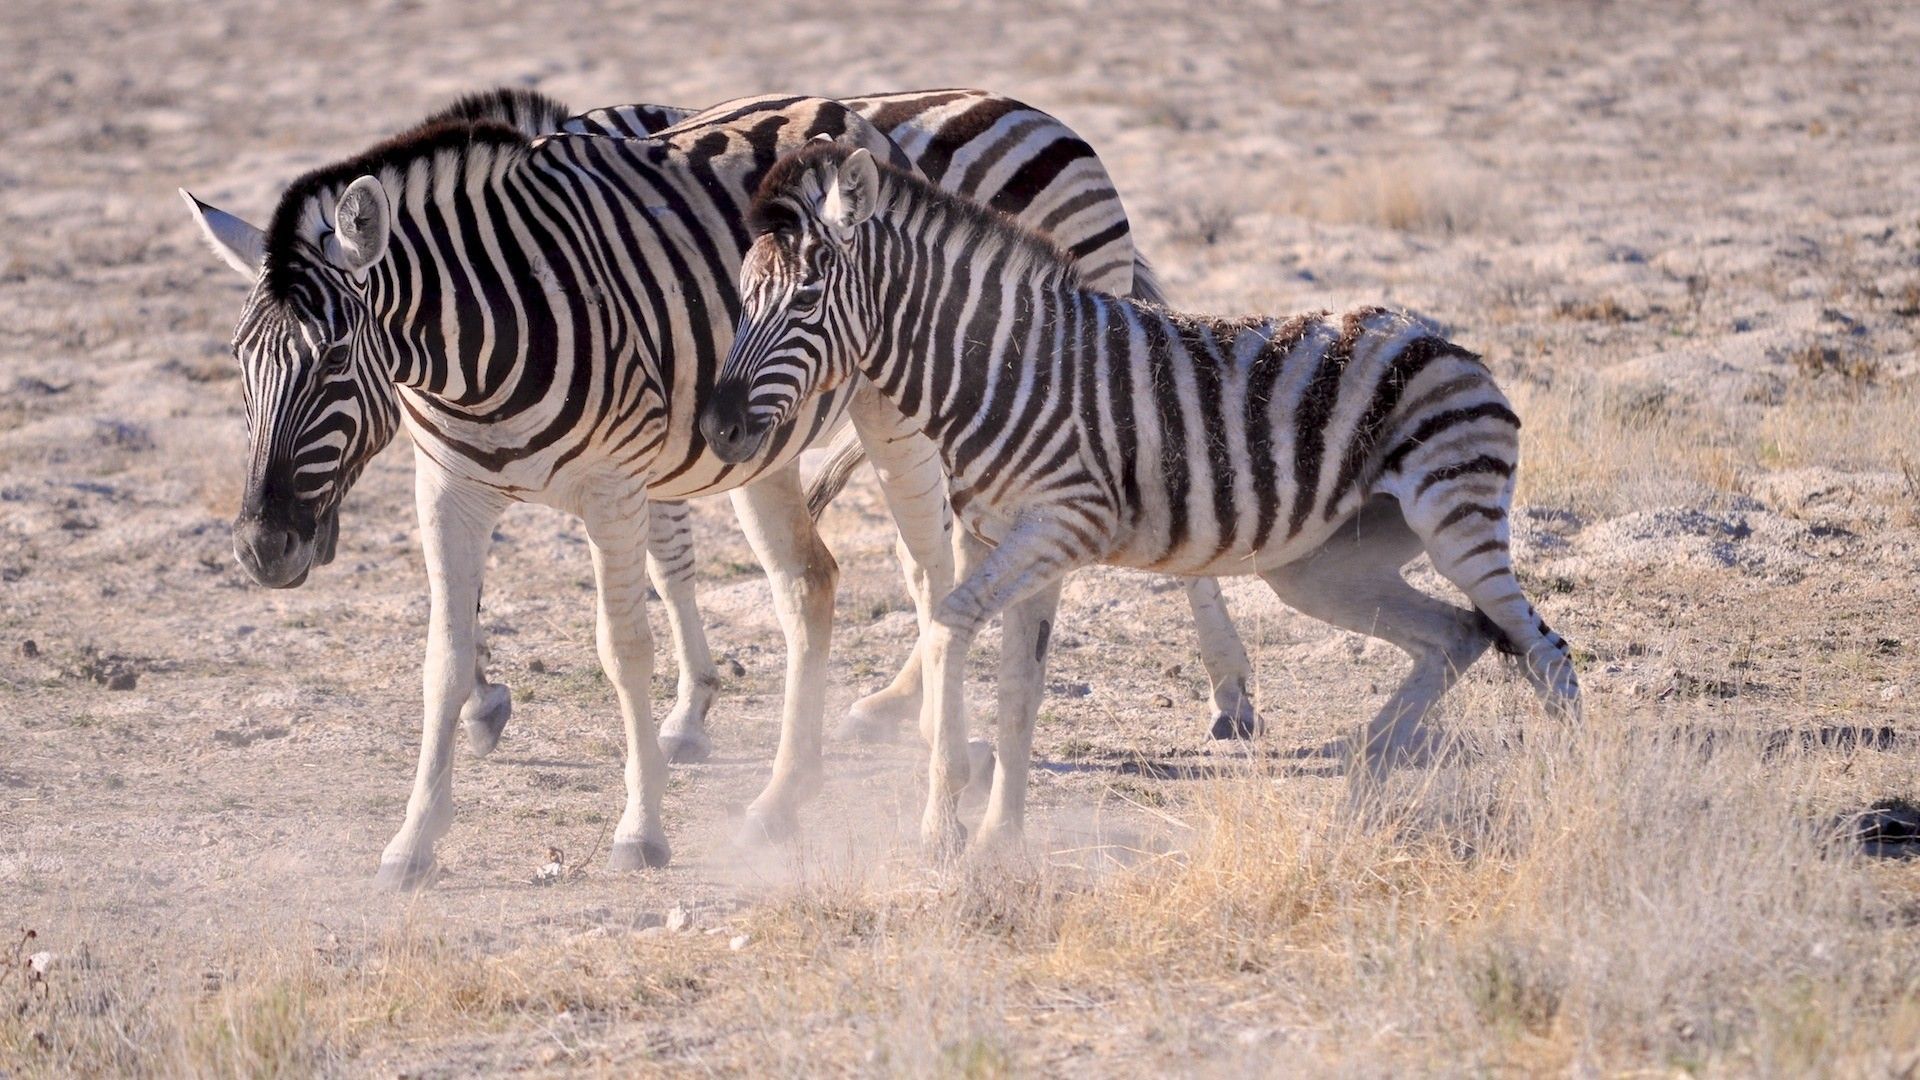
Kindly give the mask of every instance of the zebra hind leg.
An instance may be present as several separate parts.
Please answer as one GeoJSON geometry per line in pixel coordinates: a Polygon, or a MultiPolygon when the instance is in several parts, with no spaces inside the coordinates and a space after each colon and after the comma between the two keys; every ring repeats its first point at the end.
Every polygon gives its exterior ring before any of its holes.
{"type": "Polygon", "coordinates": [[[1211,578],[1191,578],[1186,580],[1186,593],[1194,619],[1202,661],[1209,677],[1214,715],[1210,732],[1213,739],[1253,739],[1264,732],[1264,722],[1254,707],[1250,691],[1251,665],[1244,647],[1232,622],[1218,580],[1211,578]]]}
{"type": "Polygon", "coordinates": [[[485,669],[488,661],[488,651],[480,631],[476,629],[476,661],[473,688],[461,711],[461,720],[470,751],[477,757],[485,757],[495,749],[511,716],[512,702],[510,688],[505,684],[487,682],[485,669]]]}
{"type": "Polygon", "coordinates": [[[720,680],[709,649],[696,599],[694,566],[695,557],[689,507],[681,502],[652,503],[647,568],[654,590],[662,599],[675,649],[678,671],[676,703],[661,725],[658,742],[671,764],[702,762],[711,755],[712,743],[706,728],[706,718],[719,690],[720,680]]]}
{"type": "Polygon", "coordinates": [[[1304,613],[1344,629],[1384,640],[1406,652],[1413,659],[1410,671],[1369,724],[1360,745],[1360,767],[1350,771],[1350,795],[1356,802],[1371,793],[1393,767],[1415,763],[1430,755],[1435,740],[1425,722],[1426,715],[1462,674],[1494,641],[1477,612],[1446,603],[1411,586],[1400,571],[1421,546],[1392,500],[1377,500],[1311,555],[1262,575],[1280,599],[1304,613]]]}
{"type": "Polygon", "coordinates": [[[1497,493],[1442,483],[1453,490],[1440,498],[1427,501],[1408,520],[1420,534],[1436,570],[1464,592],[1497,635],[1502,650],[1513,656],[1551,714],[1575,720],[1580,716],[1580,692],[1570,647],[1564,638],[1549,628],[1526,596],[1513,570],[1506,510],[1513,488],[1510,478],[1497,493]]]}
{"type": "Polygon", "coordinates": [[[480,604],[476,604],[475,632],[475,669],[472,689],[461,710],[460,717],[470,751],[477,757],[485,757],[495,749],[510,718],[512,701],[510,689],[504,684],[488,682],[485,671],[491,657],[479,622],[480,604]]]}

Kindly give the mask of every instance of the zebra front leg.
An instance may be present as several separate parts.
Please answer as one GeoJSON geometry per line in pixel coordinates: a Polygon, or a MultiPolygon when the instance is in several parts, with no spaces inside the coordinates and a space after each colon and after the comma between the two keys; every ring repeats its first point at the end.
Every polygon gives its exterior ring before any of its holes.
{"type": "MultiPolygon", "coordinates": [[[[895,406],[864,382],[854,400],[853,422],[875,470],[899,534],[895,549],[915,605],[919,634],[926,635],[934,607],[952,588],[954,577],[950,512],[947,504],[945,475],[935,445],[906,423],[895,406]]],[[[887,687],[854,703],[840,733],[867,741],[885,741],[893,738],[901,722],[920,715],[923,690],[922,652],[916,645],[905,665],[887,687]]]]}
{"type": "Polygon", "coordinates": [[[784,839],[796,829],[798,807],[815,793],[822,783],[821,733],[837,565],[817,534],[801,488],[797,464],[784,467],[732,492],[732,498],[746,537],[767,572],[787,648],[786,680],[779,743],[769,784],[747,809],[740,840],[747,843],[784,839]]]}
{"type": "Polygon", "coordinates": [[[614,835],[609,864],[614,871],[667,866],[671,852],[662,821],[661,809],[668,767],[651,715],[650,686],[654,661],[653,642],[645,611],[647,546],[640,538],[647,535],[648,506],[643,489],[610,496],[588,515],[587,526],[597,583],[597,645],[602,666],[619,699],[627,745],[625,772],[627,803],[614,835]]]}
{"type": "Polygon", "coordinates": [[[450,827],[454,814],[451,778],[453,727],[473,693],[477,659],[477,611],[486,554],[494,525],[506,503],[497,493],[449,476],[424,455],[416,454],[416,494],[431,601],[423,680],[422,737],[414,784],[403,825],[384,850],[376,881],[385,888],[414,888],[428,881],[434,864],[433,845],[450,827]]]}
{"type": "Polygon", "coordinates": [[[1211,578],[1189,578],[1186,583],[1186,593],[1194,619],[1203,665],[1208,674],[1214,715],[1210,733],[1214,739],[1250,739],[1264,732],[1264,723],[1253,705],[1249,688],[1251,673],[1250,660],[1231,620],[1218,580],[1211,578]]]}
{"type": "Polygon", "coordinates": [[[1022,837],[1033,729],[1044,691],[1046,659],[1062,583],[1059,579],[1008,607],[1002,615],[1002,646],[998,680],[999,732],[997,762],[979,839],[981,848],[1016,846],[1022,837]]]}
{"type": "MultiPolygon", "coordinates": [[[[938,855],[953,855],[965,844],[966,832],[957,815],[960,796],[972,775],[964,710],[964,680],[967,649],[976,634],[994,616],[1014,602],[1047,590],[1056,604],[1059,583],[1068,571],[1093,559],[1099,553],[1086,550],[1084,526],[1071,532],[1044,516],[1023,517],[937,607],[929,632],[922,638],[928,691],[923,709],[930,732],[929,794],[922,824],[922,841],[938,855]]],[[[990,819],[999,834],[1022,828],[1020,804],[1011,801],[1014,781],[996,781],[992,793],[1002,794],[1001,811],[990,819]]],[[[1040,664],[1018,672],[1028,683],[1001,700],[1024,705],[1029,694],[1037,710],[1040,664]]],[[[1019,782],[1025,784],[1025,747],[1003,743],[999,755],[1000,770],[1017,769],[1019,782]]],[[[1037,627],[1025,631],[1037,638],[1037,627]]]]}
{"type": "Polygon", "coordinates": [[[660,729],[660,747],[673,764],[704,761],[711,754],[711,741],[706,730],[706,717],[721,682],[711,657],[695,595],[694,550],[689,508],[682,502],[652,502],[648,550],[648,572],[655,590],[664,601],[678,666],[677,701],[660,729]]]}

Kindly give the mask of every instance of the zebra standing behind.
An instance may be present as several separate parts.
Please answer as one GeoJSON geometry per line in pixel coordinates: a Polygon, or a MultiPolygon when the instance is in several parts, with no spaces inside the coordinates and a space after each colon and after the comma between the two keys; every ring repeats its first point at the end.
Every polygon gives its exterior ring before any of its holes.
{"type": "Polygon", "coordinates": [[[719,456],[742,461],[808,397],[862,373],[941,449],[956,513],[979,545],[971,572],[940,605],[922,647],[935,735],[923,837],[944,850],[964,841],[956,804],[967,774],[961,703],[967,645],[989,618],[1004,611],[997,769],[981,840],[1014,838],[1022,829],[1027,765],[1049,634],[1064,574],[1095,562],[1192,575],[1259,574],[1287,604],[1332,624],[1387,640],[1412,655],[1414,667],[1369,726],[1355,790],[1362,792],[1419,749],[1422,716],[1490,644],[1520,657],[1535,688],[1556,712],[1575,713],[1579,694],[1568,644],[1544,624],[1514,577],[1508,543],[1519,422],[1478,356],[1387,310],[1236,320],[1184,315],[1086,288],[1056,246],[977,204],[945,193],[856,149],[823,143],[786,156],[764,179],[752,209],[756,238],[742,267],[743,319],[702,426],[719,456]],[[1411,587],[1401,568],[1422,551],[1473,603],[1461,609],[1411,587]]]}

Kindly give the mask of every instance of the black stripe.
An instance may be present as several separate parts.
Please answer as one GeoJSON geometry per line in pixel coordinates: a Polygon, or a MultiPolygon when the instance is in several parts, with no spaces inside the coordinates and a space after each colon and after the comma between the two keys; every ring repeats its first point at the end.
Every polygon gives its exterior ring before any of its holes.
{"type": "Polygon", "coordinates": [[[1047,189],[1064,170],[1075,161],[1095,156],[1088,144],[1077,138],[1061,137],[1021,165],[1002,188],[991,197],[989,204],[992,209],[1016,216],[1025,210],[1039,193],[1047,189]]]}
{"type": "Polygon", "coordinates": [[[1521,426],[1519,418],[1503,402],[1487,402],[1474,406],[1450,410],[1430,416],[1383,459],[1381,470],[1383,474],[1398,471],[1407,456],[1420,446],[1430,441],[1440,432],[1457,425],[1479,419],[1494,418],[1510,424],[1517,429],[1521,426]]]}
{"type": "Polygon", "coordinates": [[[1341,334],[1323,356],[1296,409],[1294,425],[1296,443],[1294,504],[1289,519],[1289,537],[1298,535],[1311,511],[1318,492],[1327,425],[1338,401],[1340,383],[1359,338],[1365,330],[1364,320],[1379,313],[1379,309],[1360,309],[1344,315],[1341,334]]]}
{"type": "Polygon", "coordinates": [[[1416,487],[1415,496],[1416,500],[1436,484],[1468,475],[1489,474],[1510,477],[1514,471],[1512,464],[1490,455],[1480,455],[1468,461],[1443,466],[1428,473],[1416,487]]]}
{"type": "Polygon", "coordinates": [[[1374,395],[1365,414],[1361,417],[1347,443],[1340,468],[1326,502],[1324,517],[1332,519],[1342,498],[1358,479],[1362,468],[1375,449],[1383,428],[1397,406],[1406,387],[1447,344],[1434,337],[1423,337],[1409,343],[1394,356],[1376,384],[1374,395]]]}
{"type": "Polygon", "coordinates": [[[1458,506],[1442,519],[1432,532],[1435,536],[1470,516],[1478,514],[1490,521],[1497,522],[1505,518],[1505,511],[1502,507],[1474,504],[1463,504],[1458,506]]]}

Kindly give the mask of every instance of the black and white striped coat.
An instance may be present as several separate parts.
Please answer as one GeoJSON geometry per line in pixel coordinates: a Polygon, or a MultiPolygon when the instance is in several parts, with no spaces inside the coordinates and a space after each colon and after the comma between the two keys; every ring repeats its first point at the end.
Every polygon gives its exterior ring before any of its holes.
{"type": "MultiPolygon", "coordinates": [[[[751,461],[725,461],[710,453],[693,425],[711,390],[738,308],[734,274],[749,238],[743,217],[752,191],[781,154],[820,134],[845,138],[905,167],[911,161],[887,134],[842,102],[796,97],[747,98],[691,116],[606,114],[605,122],[674,123],[646,138],[552,132],[568,123],[567,110],[538,95],[506,92],[465,101],[392,140],[294,182],[264,232],[194,200],[195,213],[216,251],[254,283],[234,338],[249,412],[250,467],[235,547],[264,584],[297,584],[335,543],[339,498],[400,423],[416,445],[416,490],[432,594],[421,755],[406,821],[381,861],[385,880],[420,881],[451,818],[452,726],[463,717],[477,749],[489,748],[506,716],[505,689],[483,680],[475,614],[491,524],[514,499],[553,504],[586,520],[599,583],[599,654],[620,697],[628,734],[627,809],[615,833],[615,866],[658,864],[668,856],[659,814],[665,761],[653,731],[648,695],[653,650],[643,614],[650,502],[731,490],[749,539],[769,571],[791,656],[775,776],[748,815],[756,828],[781,832],[819,779],[820,708],[835,567],[808,519],[792,460],[852,410],[894,504],[917,523],[908,543],[921,563],[917,600],[927,607],[948,588],[937,462],[873,395],[864,410],[851,391],[812,400],[751,461]]],[[[916,115],[936,131],[921,155],[948,158],[947,177],[1021,213],[1118,279],[1133,266],[1124,214],[1093,152],[1051,117],[989,94],[956,91],[875,99],[874,115],[910,132],[916,115]],[[997,144],[1000,160],[974,171],[997,144]],[[998,124],[1024,128],[996,140],[998,124]]]]}
{"type": "Polygon", "coordinates": [[[1047,635],[1063,574],[1100,562],[1185,574],[1261,574],[1287,602],[1330,622],[1390,640],[1414,656],[1414,671],[1376,720],[1366,745],[1370,779],[1413,750],[1421,715],[1489,643],[1519,655],[1540,692],[1558,708],[1578,702],[1570,651],[1527,601],[1512,571],[1506,516],[1518,457],[1518,421],[1480,358],[1405,316],[1372,307],[1336,316],[1222,319],[1184,315],[1086,287],[1055,245],[976,204],[940,191],[849,146],[816,146],[786,158],[765,180],[753,210],[758,236],[743,266],[744,316],[726,366],[707,425],[722,456],[743,458],[790,413],[860,373],[940,446],[955,508],[971,533],[995,547],[941,605],[926,646],[936,744],[928,839],[953,842],[959,683],[967,641],[991,616],[1007,611],[1002,691],[1002,763],[1019,774],[995,785],[987,832],[1019,829],[1026,754],[1047,635]],[[1409,587],[1399,568],[1422,550],[1474,605],[1457,609],[1409,587]]]}

